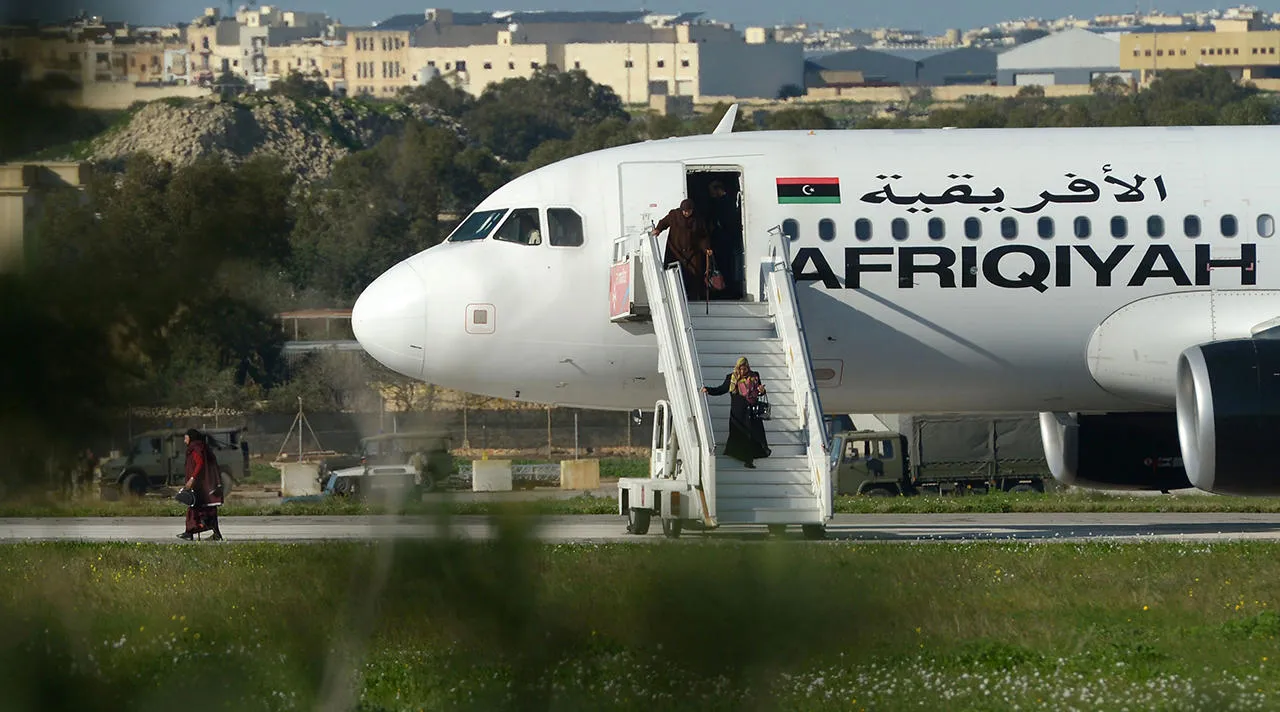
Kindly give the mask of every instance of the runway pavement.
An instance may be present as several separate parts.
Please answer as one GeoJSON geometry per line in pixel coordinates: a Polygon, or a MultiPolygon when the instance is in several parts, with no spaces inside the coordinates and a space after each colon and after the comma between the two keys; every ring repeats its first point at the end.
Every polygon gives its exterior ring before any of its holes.
{"type": "MultiPolygon", "coordinates": [[[[1094,539],[1129,541],[1215,541],[1280,539],[1280,514],[1182,513],[1100,514],[837,515],[827,528],[827,541],[927,542],[932,541],[1074,541],[1094,539]]],[[[274,517],[223,517],[222,529],[228,543],[254,541],[289,542],[438,538],[446,534],[445,522],[433,517],[280,516],[274,517]]],[[[26,518],[0,519],[0,543],[31,541],[166,542],[185,544],[174,536],[183,528],[180,517],[102,517],[98,518],[26,518]]],[[[610,514],[537,517],[538,536],[547,542],[664,542],[657,521],[647,536],[627,535],[623,518],[610,514]]],[[[447,535],[464,539],[486,539],[496,532],[487,516],[460,516],[449,519],[447,535]]],[[[710,533],[686,531],[681,540],[766,540],[765,527],[725,527],[710,533]]],[[[799,529],[793,526],[785,537],[800,541],[799,529]]]]}

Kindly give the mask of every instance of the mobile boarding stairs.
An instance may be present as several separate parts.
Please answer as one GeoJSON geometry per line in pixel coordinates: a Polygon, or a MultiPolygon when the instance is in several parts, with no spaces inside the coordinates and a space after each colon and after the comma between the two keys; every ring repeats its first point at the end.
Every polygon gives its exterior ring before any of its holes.
{"type": "Polygon", "coordinates": [[[657,239],[649,234],[624,239],[631,252],[615,256],[614,273],[642,274],[630,284],[644,288],[643,305],[629,312],[652,322],[659,348],[659,370],[664,378],[668,399],[656,402],[649,478],[619,479],[619,513],[628,517],[628,532],[639,535],[647,534],[653,516],[659,517],[664,535],[677,538],[685,527],[707,530],[726,525],[765,524],[774,532],[799,524],[807,538],[821,538],[833,512],[833,465],[791,272],[787,245],[780,229],[773,229],[769,253],[760,263],[759,301],[688,302],[678,268],[663,269],[657,239]],[[765,425],[771,456],[756,460],[754,470],[723,454],[728,432],[730,397],[710,397],[700,391],[704,385],[719,385],[741,356],[746,356],[766,387],[771,413],[765,425]]]}

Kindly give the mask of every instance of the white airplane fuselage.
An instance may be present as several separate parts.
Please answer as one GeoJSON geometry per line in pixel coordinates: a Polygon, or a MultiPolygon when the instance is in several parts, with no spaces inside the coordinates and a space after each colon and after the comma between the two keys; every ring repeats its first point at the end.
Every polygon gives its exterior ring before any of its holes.
{"type": "Polygon", "coordinates": [[[801,308],[824,410],[829,412],[1130,411],[1173,408],[1175,362],[1182,349],[1207,341],[1250,336],[1251,327],[1280,315],[1273,215],[1280,213],[1280,182],[1267,167],[1280,160],[1280,127],[1163,128],[761,132],[669,139],[604,150],[565,160],[519,177],[487,197],[475,210],[539,208],[542,235],[548,235],[547,208],[568,208],[581,216],[585,238],[581,246],[532,245],[488,239],[444,243],[407,259],[374,282],[361,297],[352,315],[357,338],[375,358],[405,375],[455,389],[518,400],[603,409],[649,409],[664,393],[655,338],[648,324],[610,322],[609,275],[617,238],[641,232],[684,198],[687,171],[740,172],[748,290],[759,294],[758,266],[775,226],[786,226],[801,308]],[[788,202],[829,195],[838,180],[838,202],[788,202]],[[1187,236],[1188,216],[1198,218],[1198,236],[1187,236]],[[1123,220],[1125,236],[1112,236],[1123,220]]]}

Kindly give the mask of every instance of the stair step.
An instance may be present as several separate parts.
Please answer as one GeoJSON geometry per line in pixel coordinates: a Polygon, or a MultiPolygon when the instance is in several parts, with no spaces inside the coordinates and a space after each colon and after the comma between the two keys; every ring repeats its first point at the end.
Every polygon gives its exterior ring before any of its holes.
{"type": "MultiPolygon", "coordinates": [[[[765,435],[770,447],[785,445],[808,445],[808,440],[807,432],[795,430],[770,430],[769,426],[773,421],[766,421],[765,435]]],[[[712,429],[716,441],[717,453],[723,452],[723,448],[728,437],[728,426],[723,424],[717,424],[713,422],[712,429]]]]}
{"type": "Polygon", "coordinates": [[[819,508],[817,498],[811,493],[796,497],[781,496],[743,497],[725,496],[717,490],[717,500],[716,507],[718,512],[766,509],[778,509],[804,511],[815,511],[819,508]]]}
{"type": "MultiPolygon", "coordinates": [[[[770,442],[771,456],[763,460],[755,461],[758,467],[763,463],[776,458],[807,457],[807,445],[770,442]]],[[[741,462],[722,454],[724,450],[724,443],[720,442],[716,444],[717,462],[723,459],[727,466],[736,466],[741,467],[741,462]]]]}
{"type": "MultiPolygon", "coordinates": [[[[767,432],[769,424],[782,423],[791,425],[796,429],[800,429],[801,422],[799,409],[794,404],[771,403],[770,412],[770,419],[765,421],[767,432]]],[[[728,422],[731,410],[731,406],[716,401],[728,400],[726,397],[711,397],[708,407],[713,422],[728,422]]]]}
{"type": "Polygon", "coordinates": [[[746,302],[712,301],[708,303],[696,302],[689,305],[689,316],[734,317],[770,317],[769,304],[765,302],[746,302]]]}
{"type": "MultiPolygon", "coordinates": [[[[756,469],[752,470],[744,467],[740,461],[722,455],[716,457],[717,482],[722,474],[731,478],[730,472],[754,473],[763,471],[778,472],[808,472],[808,458],[803,455],[781,455],[755,460],[756,469]]],[[[776,453],[777,448],[773,448],[776,453]]]]}
{"type": "Polygon", "coordinates": [[[744,510],[722,509],[717,505],[716,517],[719,524],[824,524],[825,520],[816,505],[811,508],[804,510],[776,509],[770,508],[764,509],[744,510]]]}
{"type": "Polygon", "coordinates": [[[767,324],[763,327],[728,329],[699,328],[695,323],[694,330],[695,339],[698,344],[714,341],[741,342],[752,342],[777,338],[777,333],[773,326],[767,324]]]}
{"type": "Polygon", "coordinates": [[[811,479],[807,471],[787,470],[772,470],[750,469],[728,470],[723,469],[717,460],[716,481],[717,488],[728,485],[796,485],[810,487],[811,479]]]}
{"type": "MultiPolygon", "coordinates": [[[[795,395],[790,391],[789,384],[785,385],[789,387],[780,387],[768,390],[766,396],[771,405],[771,411],[776,412],[778,408],[795,408],[797,401],[795,395]]],[[[719,396],[707,395],[708,405],[711,409],[720,408],[729,409],[732,404],[728,393],[719,396]]]]}
{"type": "Polygon", "coordinates": [[[762,379],[766,377],[764,369],[781,369],[781,373],[777,371],[772,372],[772,378],[787,377],[787,358],[784,351],[779,350],[773,353],[755,354],[745,354],[737,352],[742,344],[734,344],[734,350],[723,352],[705,350],[700,342],[697,346],[701,369],[712,368],[721,373],[721,378],[729,373],[736,366],[737,360],[741,355],[746,355],[753,370],[759,371],[762,379]]]}
{"type": "MultiPolygon", "coordinates": [[[[714,354],[728,354],[733,355],[735,359],[740,356],[745,356],[754,364],[756,356],[777,356],[782,359],[786,354],[781,339],[776,337],[758,338],[748,336],[741,339],[724,340],[696,338],[697,351],[700,358],[714,354]]],[[[786,364],[782,360],[779,364],[786,364]]]]}
{"type": "Polygon", "coordinates": [[[743,316],[706,316],[699,314],[695,312],[690,316],[695,331],[700,331],[706,329],[721,329],[728,330],[751,329],[763,329],[776,330],[771,317],[743,316]]]}
{"type": "Polygon", "coordinates": [[[716,496],[722,503],[725,499],[760,498],[807,498],[811,500],[814,496],[811,484],[798,484],[792,483],[780,484],[733,482],[716,482],[716,496]]]}

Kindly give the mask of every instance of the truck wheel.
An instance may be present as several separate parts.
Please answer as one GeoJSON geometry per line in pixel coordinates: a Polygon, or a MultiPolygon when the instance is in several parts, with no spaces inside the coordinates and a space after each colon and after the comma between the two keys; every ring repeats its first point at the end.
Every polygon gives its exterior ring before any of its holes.
{"type": "Polygon", "coordinates": [[[226,470],[222,470],[220,473],[220,480],[224,499],[229,496],[233,489],[235,483],[230,473],[226,470]]]}
{"type": "Polygon", "coordinates": [[[648,533],[651,521],[651,511],[646,509],[630,508],[628,514],[628,522],[627,529],[628,533],[635,535],[644,535],[648,533]]]}
{"type": "Polygon", "coordinates": [[[1034,484],[1026,483],[1018,483],[1009,488],[1008,492],[1013,493],[1037,493],[1041,491],[1034,484]]]}
{"type": "Polygon", "coordinates": [[[122,493],[131,498],[140,498],[145,495],[148,487],[146,476],[137,472],[126,475],[121,485],[121,489],[122,493]]]}
{"type": "Polygon", "coordinates": [[[419,499],[422,493],[431,492],[436,491],[436,482],[434,476],[429,473],[424,473],[421,477],[421,483],[418,488],[419,499]]]}
{"type": "Polygon", "coordinates": [[[668,538],[674,539],[679,537],[682,531],[682,520],[670,517],[663,517],[662,522],[663,534],[668,538]]]}
{"type": "Polygon", "coordinates": [[[863,493],[867,496],[876,497],[892,497],[897,495],[892,489],[885,487],[874,487],[868,489],[863,493]]]}
{"type": "Polygon", "coordinates": [[[825,526],[823,525],[806,524],[802,526],[803,537],[807,540],[822,540],[826,538],[825,526]]]}

